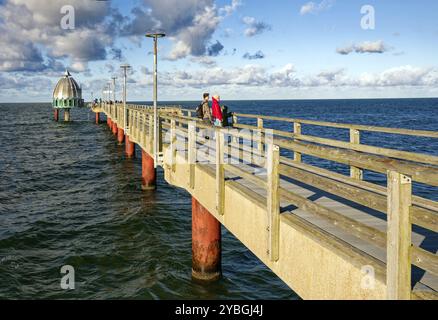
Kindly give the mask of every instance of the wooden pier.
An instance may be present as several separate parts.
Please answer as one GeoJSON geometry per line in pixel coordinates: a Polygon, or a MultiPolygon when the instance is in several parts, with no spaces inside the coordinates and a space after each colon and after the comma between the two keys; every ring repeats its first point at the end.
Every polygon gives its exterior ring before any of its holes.
{"type": "MultiPolygon", "coordinates": [[[[159,107],[158,133],[159,149],[154,155],[153,109],[149,106],[127,104],[126,128],[123,104],[102,104],[92,110],[98,114],[104,112],[113,130],[123,130],[126,145],[134,143],[149,161],[156,158],[155,166],[163,167],[165,179],[170,184],[187,190],[197,202],[225,227],[303,299],[438,299],[438,259],[436,253],[438,245],[438,202],[412,194],[413,182],[438,188],[438,156],[373,146],[361,143],[361,132],[377,132],[387,134],[389,139],[394,134],[433,138],[438,138],[438,132],[432,131],[401,129],[246,114],[234,114],[232,128],[213,127],[196,118],[195,112],[174,106],[159,107]],[[349,131],[350,141],[343,141],[304,134],[306,125],[349,131]],[[308,157],[349,166],[350,174],[346,175],[323,168],[304,160],[308,157]],[[387,186],[371,183],[363,179],[364,170],[387,175],[387,186]],[[264,123],[281,122],[287,130],[273,130],[264,123]]],[[[154,167],[148,162],[145,166],[149,170],[154,167]]],[[[145,176],[156,178],[152,173],[145,176]]]]}

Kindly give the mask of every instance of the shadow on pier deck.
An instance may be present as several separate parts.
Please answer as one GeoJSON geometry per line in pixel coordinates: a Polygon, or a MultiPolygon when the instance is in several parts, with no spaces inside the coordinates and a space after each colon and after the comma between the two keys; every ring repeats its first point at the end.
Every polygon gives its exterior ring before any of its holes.
{"type": "MultiPolygon", "coordinates": [[[[307,299],[438,299],[438,259],[436,255],[438,244],[438,202],[412,194],[412,183],[419,183],[434,188],[438,187],[438,156],[365,145],[360,142],[360,134],[365,131],[433,138],[438,138],[438,132],[378,127],[244,114],[235,114],[232,128],[211,128],[192,116],[193,111],[170,106],[159,109],[159,150],[156,155],[157,165],[163,166],[166,181],[187,191],[224,226],[301,297],[307,299]],[[345,129],[351,134],[349,142],[302,134],[303,125],[345,129]],[[302,159],[304,155],[350,166],[349,176],[307,163],[302,159]],[[382,186],[363,180],[365,170],[387,175],[387,186],[382,186]],[[264,126],[264,120],[290,123],[292,131],[273,130],[264,126]],[[238,118],[255,119],[256,125],[240,124],[238,118]]],[[[153,158],[153,111],[149,106],[127,105],[126,129],[123,106],[104,104],[92,111],[105,113],[114,125],[143,150],[147,158],[153,158]]]]}

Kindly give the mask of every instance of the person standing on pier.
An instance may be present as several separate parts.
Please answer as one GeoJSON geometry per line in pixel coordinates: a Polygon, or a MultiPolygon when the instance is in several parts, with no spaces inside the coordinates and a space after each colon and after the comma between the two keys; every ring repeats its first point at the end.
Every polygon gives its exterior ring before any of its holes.
{"type": "Polygon", "coordinates": [[[212,97],[212,115],[214,123],[215,126],[222,127],[222,123],[223,119],[222,111],[219,103],[220,101],[220,97],[217,95],[216,95],[212,97]]]}
{"type": "Polygon", "coordinates": [[[197,116],[202,119],[207,124],[212,124],[212,118],[210,109],[209,104],[209,93],[204,93],[203,96],[203,100],[200,105],[197,109],[197,116]]]}

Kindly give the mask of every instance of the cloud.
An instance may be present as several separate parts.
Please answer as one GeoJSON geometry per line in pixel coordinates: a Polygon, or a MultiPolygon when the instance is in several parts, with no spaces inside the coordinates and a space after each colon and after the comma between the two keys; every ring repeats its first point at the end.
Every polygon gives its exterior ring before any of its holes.
{"type": "Polygon", "coordinates": [[[168,56],[169,59],[174,60],[190,56],[218,55],[224,47],[220,42],[211,44],[211,38],[222,20],[238,8],[240,1],[233,0],[222,7],[217,7],[215,0],[167,0],[143,0],[140,5],[132,9],[131,15],[125,16],[112,6],[110,1],[68,0],[54,0],[47,2],[36,0],[5,0],[0,2],[0,31],[1,35],[0,46],[5,49],[0,53],[0,70],[10,72],[28,71],[33,72],[57,68],[64,64],[78,70],[89,70],[88,63],[94,61],[101,61],[109,59],[123,60],[122,51],[115,44],[119,37],[125,37],[140,45],[145,32],[160,29],[164,30],[173,42],[173,46],[168,56]],[[75,10],[75,28],[71,30],[62,30],[60,23],[62,16],[60,9],[65,5],[72,5],[75,10]]]}
{"type": "Polygon", "coordinates": [[[380,73],[374,74],[364,73],[357,79],[357,85],[362,86],[384,87],[405,86],[438,86],[438,70],[434,68],[425,68],[415,67],[408,65],[397,67],[388,69],[380,73]]]}
{"type": "Polygon", "coordinates": [[[207,67],[217,66],[216,65],[216,61],[211,58],[210,56],[201,56],[197,57],[193,57],[192,56],[191,61],[207,67]]]}
{"type": "Polygon", "coordinates": [[[117,24],[111,21],[111,17],[117,14],[116,10],[111,8],[109,2],[103,2],[80,0],[55,0],[48,2],[43,2],[36,0],[7,0],[2,3],[0,13],[0,31],[2,35],[0,43],[1,48],[11,48],[3,51],[0,57],[0,69],[9,72],[23,71],[36,72],[48,69],[57,70],[64,59],[69,59],[71,65],[77,66],[82,65],[80,69],[87,70],[86,64],[90,61],[103,60],[107,58],[107,51],[114,47],[114,39],[113,35],[117,24]],[[64,30],[59,23],[64,15],[60,13],[60,9],[67,4],[75,7],[75,30],[64,30]]]}
{"type": "MultiPolygon", "coordinates": [[[[334,88],[331,92],[339,94],[346,90],[370,89],[374,91],[378,89],[393,88],[406,92],[413,91],[426,93],[437,92],[438,84],[438,68],[422,68],[409,65],[401,66],[373,73],[365,73],[354,75],[350,74],[344,69],[325,70],[314,74],[299,74],[293,64],[287,64],[280,68],[275,70],[271,68],[253,64],[231,68],[222,68],[213,65],[200,69],[165,71],[160,71],[160,88],[164,94],[174,94],[178,92],[182,95],[192,92],[214,89],[229,94],[247,95],[252,92],[263,92],[273,94],[283,87],[287,93],[289,89],[308,89],[312,92],[317,89],[327,92],[334,88]]],[[[24,89],[27,98],[38,97],[46,97],[51,95],[50,91],[56,81],[37,74],[20,74],[0,73],[0,97],[9,99],[13,97],[20,98],[24,89]]],[[[141,75],[128,78],[130,95],[144,96],[144,86],[151,86],[153,81],[152,73],[150,69],[144,67],[139,70],[141,75]]],[[[99,92],[108,80],[100,80],[90,79],[82,82],[83,88],[99,92]]],[[[177,99],[182,97],[177,95],[177,99]]]]}
{"type": "Polygon", "coordinates": [[[247,52],[242,56],[244,59],[253,60],[259,59],[263,59],[265,58],[265,54],[260,50],[259,50],[253,54],[251,54],[247,52]]]}
{"type": "Polygon", "coordinates": [[[240,0],[232,0],[232,1],[229,5],[225,5],[224,7],[219,9],[220,14],[227,16],[231,15],[234,11],[236,11],[238,7],[242,4],[240,0]]]}
{"type": "Polygon", "coordinates": [[[354,45],[348,45],[350,46],[340,47],[342,48],[337,48],[336,51],[337,53],[343,55],[347,55],[353,52],[354,50],[354,45]]]}
{"type": "Polygon", "coordinates": [[[301,7],[300,12],[301,15],[312,14],[318,14],[318,13],[329,9],[334,5],[335,1],[333,0],[324,0],[319,3],[316,3],[312,1],[305,4],[301,7]]]}
{"type": "Polygon", "coordinates": [[[215,41],[217,42],[211,45],[207,48],[207,52],[208,56],[215,56],[219,55],[219,54],[224,48],[224,47],[219,41],[215,41]]]}
{"type": "Polygon", "coordinates": [[[388,47],[380,40],[381,41],[371,42],[364,42],[359,44],[355,46],[355,52],[360,53],[382,53],[388,50],[388,47]]]}
{"type": "Polygon", "coordinates": [[[169,60],[176,60],[184,58],[188,56],[201,56],[209,54],[209,46],[212,36],[224,18],[233,13],[240,6],[240,1],[233,0],[228,4],[223,7],[218,8],[214,0],[168,0],[164,1],[160,0],[143,0],[142,5],[133,9],[132,12],[133,18],[124,23],[121,29],[121,35],[128,37],[141,36],[148,30],[161,30],[165,32],[173,42],[172,49],[166,58],[169,60]]]}
{"type": "Polygon", "coordinates": [[[243,18],[243,22],[247,27],[244,32],[244,35],[248,37],[252,37],[259,34],[262,34],[263,32],[271,30],[271,26],[263,22],[259,21],[258,21],[253,17],[252,17],[247,16],[243,18]]]}
{"type": "MultiPolygon", "coordinates": [[[[230,69],[226,69],[218,67],[210,67],[200,70],[188,71],[160,72],[160,85],[165,87],[180,88],[207,88],[212,86],[239,87],[280,88],[278,87],[301,88],[329,87],[368,88],[403,87],[424,87],[433,88],[438,85],[438,69],[434,68],[421,68],[408,65],[392,68],[375,73],[364,73],[356,75],[350,75],[342,68],[331,70],[325,70],[315,74],[305,75],[299,76],[293,64],[287,64],[280,68],[275,70],[257,65],[251,64],[230,69]]],[[[152,85],[152,79],[150,76],[140,80],[142,85],[152,85]]]]}
{"type": "Polygon", "coordinates": [[[347,55],[353,52],[360,53],[383,53],[390,50],[390,48],[381,40],[378,41],[374,41],[374,42],[367,41],[357,44],[353,44],[343,47],[338,48],[337,47],[336,52],[342,55],[347,55]]]}

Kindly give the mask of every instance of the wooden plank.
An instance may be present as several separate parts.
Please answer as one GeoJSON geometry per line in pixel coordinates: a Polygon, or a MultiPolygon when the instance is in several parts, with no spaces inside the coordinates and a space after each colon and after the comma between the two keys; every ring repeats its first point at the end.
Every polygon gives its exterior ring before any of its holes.
{"type": "MultiPolygon", "coordinates": [[[[438,165],[438,157],[430,154],[421,153],[417,153],[406,151],[361,144],[359,143],[354,143],[333,139],[323,138],[315,136],[298,134],[280,130],[273,130],[273,133],[278,136],[292,138],[296,141],[303,141],[321,144],[333,147],[337,147],[352,150],[390,157],[428,164],[438,165]]],[[[241,124],[235,126],[237,127],[252,130],[256,130],[256,126],[241,124]]],[[[261,131],[266,131],[266,128],[261,131]]],[[[354,130],[358,129],[349,129],[354,130]]]]}
{"type": "Polygon", "coordinates": [[[263,150],[262,134],[263,126],[263,119],[261,118],[257,118],[257,129],[256,134],[258,142],[257,143],[257,150],[260,152],[264,151],[263,150]]]}
{"type": "Polygon", "coordinates": [[[177,143],[176,130],[176,123],[175,119],[171,119],[170,130],[170,138],[171,166],[171,171],[174,173],[176,169],[176,147],[177,143]]]}
{"type": "MultiPolygon", "coordinates": [[[[351,128],[350,131],[350,143],[353,144],[360,144],[360,131],[356,129],[351,128]]],[[[350,176],[355,179],[359,180],[363,180],[363,172],[361,169],[354,166],[351,166],[350,169],[350,176]]]]}
{"type": "Polygon", "coordinates": [[[216,150],[216,157],[215,161],[216,171],[216,210],[219,215],[224,215],[225,191],[225,182],[224,159],[224,134],[219,130],[215,130],[216,150]]]}
{"type": "Polygon", "coordinates": [[[396,128],[374,126],[351,124],[339,123],[323,121],[309,120],[293,118],[289,118],[274,116],[267,116],[263,115],[251,114],[236,113],[235,115],[240,117],[251,118],[257,118],[259,117],[267,120],[271,120],[289,122],[298,122],[304,124],[336,128],[347,129],[354,128],[361,131],[379,132],[384,133],[417,136],[425,137],[438,138],[438,131],[419,130],[396,128]]]}
{"type": "Polygon", "coordinates": [[[401,160],[387,158],[369,154],[365,154],[355,151],[310,144],[282,139],[274,138],[274,143],[284,148],[321,158],[358,167],[365,169],[382,173],[386,173],[388,170],[400,172],[410,176],[416,181],[434,186],[438,186],[438,168],[420,164],[416,164],[401,160]]]}
{"type": "Polygon", "coordinates": [[[414,300],[438,300],[438,292],[430,290],[426,291],[427,290],[413,290],[412,293],[411,298],[414,300]]]}
{"type": "Polygon", "coordinates": [[[233,125],[238,123],[238,118],[237,114],[233,113],[232,118],[233,125]]]}
{"type": "MultiPolygon", "coordinates": [[[[367,181],[354,180],[344,175],[328,170],[302,163],[296,163],[285,157],[280,157],[281,163],[282,163],[314,173],[331,179],[374,192],[381,195],[387,196],[387,188],[367,181]]],[[[434,201],[416,196],[412,197],[414,204],[420,207],[428,209],[430,215],[437,215],[433,212],[438,212],[438,203],[434,202],[434,201]]],[[[412,219],[415,219],[415,210],[418,209],[414,207],[413,210],[414,215],[412,219]]],[[[429,229],[434,230],[429,227],[424,227],[429,229]]],[[[438,225],[438,222],[435,222],[435,225],[438,225]]],[[[435,218],[432,220],[436,221],[435,218]]]]}
{"type": "Polygon", "coordinates": [[[438,276],[438,257],[437,255],[427,251],[418,247],[412,246],[411,249],[411,263],[420,268],[427,271],[436,276],[438,276]]]}
{"type": "Polygon", "coordinates": [[[268,252],[271,261],[279,261],[279,247],[280,231],[279,227],[280,219],[280,194],[279,189],[280,185],[279,170],[279,164],[280,150],[278,146],[271,144],[267,145],[267,149],[268,147],[266,164],[267,168],[267,202],[268,218],[269,246],[268,244],[269,252],[268,252]]]}
{"type": "Polygon", "coordinates": [[[153,134],[154,129],[153,122],[154,122],[153,115],[151,114],[149,114],[149,126],[148,143],[148,147],[149,153],[152,157],[154,150],[154,132],[153,134]]]}
{"type": "Polygon", "coordinates": [[[411,223],[410,214],[412,187],[411,178],[394,171],[388,171],[388,208],[387,253],[387,297],[392,300],[397,299],[407,300],[411,298],[411,223]]]}
{"type": "MultiPolygon", "coordinates": [[[[335,175],[329,174],[322,176],[317,175],[316,172],[310,172],[306,170],[281,164],[280,169],[281,174],[292,178],[296,180],[318,188],[325,191],[381,212],[387,214],[387,209],[386,188],[385,191],[385,195],[372,191],[368,191],[371,189],[363,189],[361,185],[351,185],[348,180],[337,180],[335,175]]],[[[411,208],[412,219],[412,223],[433,231],[438,233],[438,215],[432,211],[415,206],[411,208]]],[[[352,178],[344,177],[348,179],[352,178]]]]}
{"type": "MultiPolygon", "coordinates": [[[[293,125],[294,131],[294,135],[301,135],[301,124],[297,122],[294,122],[293,125]]],[[[301,153],[294,151],[294,161],[298,162],[302,162],[302,157],[301,153]]]]}
{"type": "Polygon", "coordinates": [[[146,123],[146,117],[147,117],[146,113],[142,113],[142,117],[141,134],[141,141],[143,148],[146,148],[146,128],[147,130],[146,123]]]}
{"type": "Polygon", "coordinates": [[[326,207],[307,199],[280,186],[280,191],[281,197],[288,200],[297,207],[305,211],[315,214],[324,218],[329,222],[354,236],[380,248],[385,248],[386,244],[386,234],[383,232],[346,216],[326,207]]]}
{"type": "Polygon", "coordinates": [[[194,188],[195,174],[196,152],[196,122],[189,122],[188,129],[188,163],[189,173],[188,171],[189,177],[189,188],[192,189],[194,188]]]}

